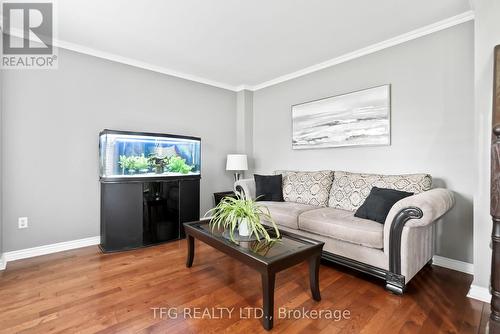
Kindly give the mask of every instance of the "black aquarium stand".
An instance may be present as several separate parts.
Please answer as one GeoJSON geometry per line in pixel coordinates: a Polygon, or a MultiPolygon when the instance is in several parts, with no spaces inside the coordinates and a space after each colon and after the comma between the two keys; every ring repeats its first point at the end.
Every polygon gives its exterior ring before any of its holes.
{"type": "Polygon", "coordinates": [[[183,223],[192,221],[199,220],[200,202],[200,176],[191,176],[123,179],[101,179],[101,242],[100,247],[103,252],[112,252],[133,249],[185,238],[183,223]]]}

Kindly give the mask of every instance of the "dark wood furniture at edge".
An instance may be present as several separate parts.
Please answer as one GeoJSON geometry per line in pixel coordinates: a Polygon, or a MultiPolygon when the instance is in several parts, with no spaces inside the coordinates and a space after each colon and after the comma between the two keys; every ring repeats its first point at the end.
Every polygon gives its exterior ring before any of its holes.
{"type": "Polygon", "coordinates": [[[495,47],[494,56],[494,80],[492,129],[493,127],[491,153],[491,213],[493,225],[492,228],[492,256],[491,279],[491,292],[492,296],[491,303],[491,312],[490,319],[500,323],[500,45],[495,47]]]}
{"type": "Polygon", "coordinates": [[[208,220],[204,220],[184,224],[188,247],[186,267],[191,267],[194,259],[195,238],[226,254],[235,259],[258,271],[261,275],[263,299],[263,314],[262,323],[265,330],[273,329],[274,306],[275,275],[278,272],[291,267],[304,261],[308,261],[309,267],[309,271],[310,287],[313,299],[317,301],[321,300],[319,285],[319,270],[321,253],[324,243],[287,232],[281,232],[282,236],[286,237],[306,243],[312,246],[293,252],[289,252],[272,259],[268,261],[264,261],[259,257],[240,251],[234,246],[196,228],[195,225],[208,224],[208,220]]]}

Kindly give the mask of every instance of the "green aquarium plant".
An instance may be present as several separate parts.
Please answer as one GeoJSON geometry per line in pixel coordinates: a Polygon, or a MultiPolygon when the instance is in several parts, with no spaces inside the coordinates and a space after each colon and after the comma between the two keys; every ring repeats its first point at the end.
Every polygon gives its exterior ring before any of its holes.
{"type": "Polygon", "coordinates": [[[220,229],[221,227],[229,231],[230,238],[234,243],[234,233],[237,228],[240,235],[250,237],[255,236],[258,241],[264,239],[267,243],[277,239],[271,237],[268,230],[264,224],[262,224],[262,219],[270,223],[275,232],[277,238],[279,238],[280,233],[267,207],[261,205],[253,199],[245,198],[244,196],[237,194],[236,198],[230,197],[226,197],[214,208],[208,211],[204,216],[212,216],[210,223],[212,230],[216,228],[220,229]],[[243,231],[248,231],[243,233],[243,231]]]}
{"type": "Polygon", "coordinates": [[[141,156],[133,156],[131,157],[133,162],[132,165],[133,165],[133,169],[139,171],[143,172],[147,172],[149,170],[150,164],[148,160],[148,158],[146,158],[144,154],[139,155],[141,156]]]}
{"type": "Polygon", "coordinates": [[[133,174],[138,171],[145,172],[149,171],[150,165],[148,160],[143,154],[139,156],[132,156],[120,155],[119,160],[119,164],[122,169],[122,172],[124,175],[126,170],[129,174],[133,174]]]}
{"type": "Polygon", "coordinates": [[[125,155],[120,155],[119,160],[119,164],[122,170],[122,174],[125,174],[126,170],[128,172],[132,171],[133,174],[135,171],[133,167],[133,160],[125,155]]]}
{"type": "Polygon", "coordinates": [[[189,173],[194,167],[195,166],[187,165],[185,159],[184,159],[178,156],[173,156],[169,158],[169,159],[167,167],[170,172],[176,172],[180,173],[185,174],[189,173]]]}

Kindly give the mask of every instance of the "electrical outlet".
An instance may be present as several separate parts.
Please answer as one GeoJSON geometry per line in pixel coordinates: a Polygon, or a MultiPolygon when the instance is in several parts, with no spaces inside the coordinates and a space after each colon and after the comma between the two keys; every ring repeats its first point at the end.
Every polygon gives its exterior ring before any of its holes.
{"type": "Polygon", "coordinates": [[[28,228],[28,217],[19,217],[18,220],[18,229],[21,229],[28,228]]]}

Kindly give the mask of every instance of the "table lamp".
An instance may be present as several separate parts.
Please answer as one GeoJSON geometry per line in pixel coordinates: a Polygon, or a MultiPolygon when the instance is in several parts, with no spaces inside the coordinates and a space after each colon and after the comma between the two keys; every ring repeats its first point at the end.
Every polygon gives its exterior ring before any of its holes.
{"type": "Polygon", "coordinates": [[[241,175],[241,172],[244,171],[248,170],[247,157],[247,155],[243,154],[228,154],[227,156],[226,169],[228,171],[234,171],[234,174],[235,182],[239,180],[241,175]]]}

